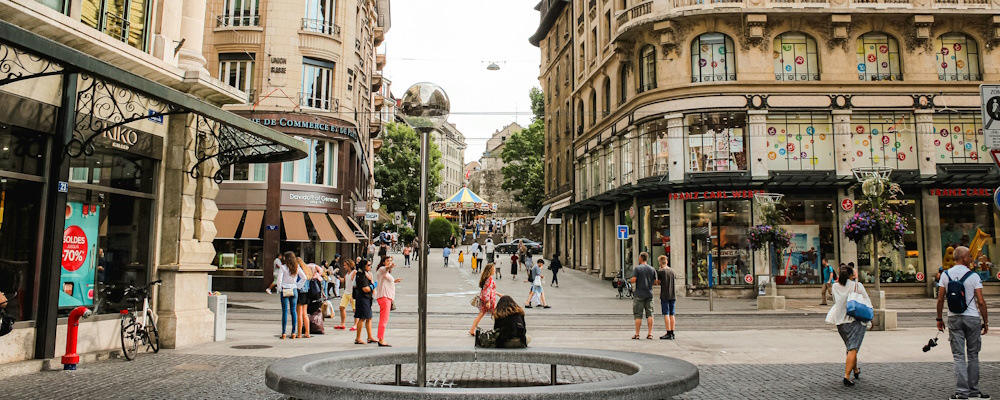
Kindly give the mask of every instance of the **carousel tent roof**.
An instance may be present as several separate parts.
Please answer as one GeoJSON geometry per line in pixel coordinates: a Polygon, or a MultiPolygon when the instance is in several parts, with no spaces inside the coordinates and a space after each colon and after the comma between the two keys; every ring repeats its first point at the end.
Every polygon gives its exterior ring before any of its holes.
{"type": "Polygon", "coordinates": [[[474,192],[466,187],[464,187],[450,197],[442,201],[447,202],[472,202],[477,203],[486,202],[474,192]]]}
{"type": "Polygon", "coordinates": [[[438,212],[497,212],[497,204],[486,201],[474,192],[464,186],[459,191],[442,201],[432,203],[433,210],[438,212]]]}

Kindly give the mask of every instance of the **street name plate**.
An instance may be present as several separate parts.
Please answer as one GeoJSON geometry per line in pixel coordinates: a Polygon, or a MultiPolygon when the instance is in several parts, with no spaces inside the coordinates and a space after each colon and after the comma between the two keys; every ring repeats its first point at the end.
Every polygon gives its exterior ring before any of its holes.
{"type": "Polygon", "coordinates": [[[985,85],[980,85],[984,138],[987,146],[993,149],[1000,148],[1000,85],[985,85]]]}
{"type": "Polygon", "coordinates": [[[376,212],[371,212],[366,213],[364,221],[377,221],[380,215],[376,212]]]}

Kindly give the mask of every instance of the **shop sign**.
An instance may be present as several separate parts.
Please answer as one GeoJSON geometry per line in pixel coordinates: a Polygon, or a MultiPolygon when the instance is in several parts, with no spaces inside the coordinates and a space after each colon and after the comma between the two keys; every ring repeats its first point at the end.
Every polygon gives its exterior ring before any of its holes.
{"type": "Polygon", "coordinates": [[[60,281],[62,289],[59,294],[58,307],[89,306],[93,304],[94,296],[94,286],[98,257],[97,251],[99,224],[99,206],[94,204],[86,204],[78,202],[68,202],[65,211],[65,226],[63,239],[60,281]]]}
{"type": "Polygon", "coordinates": [[[749,257],[750,253],[747,249],[721,249],[716,248],[711,252],[717,257],[749,257]]]}
{"type": "Polygon", "coordinates": [[[922,272],[918,272],[916,275],[916,280],[919,282],[923,282],[924,280],[924,275],[922,272]]]}
{"type": "Polygon", "coordinates": [[[365,214],[365,221],[377,221],[380,215],[376,212],[369,212],[365,214]]]}
{"type": "Polygon", "coordinates": [[[367,202],[365,201],[355,201],[354,207],[355,209],[355,216],[365,216],[367,212],[367,202]]]}
{"type": "Polygon", "coordinates": [[[105,130],[98,136],[94,139],[94,143],[101,147],[124,151],[158,159],[161,157],[160,153],[162,150],[162,138],[158,136],[144,132],[139,131],[123,126],[115,126],[105,130]]]}
{"type": "Polygon", "coordinates": [[[748,284],[752,284],[753,280],[753,276],[749,274],[747,274],[746,276],[745,274],[744,281],[748,284]]]}
{"type": "Polygon", "coordinates": [[[273,126],[306,129],[345,135],[355,140],[359,140],[356,129],[350,127],[335,125],[319,122],[295,119],[287,118],[273,118],[269,119],[251,118],[251,121],[266,126],[275,127],[273,126]]]}
{"type": "Polygon", "coordinates": [[[674,200],[700,200],[723,199],[748,199],[753,198],[755,194],[765,192],[761,190],[733,190],[731,191],[714,191],[692,192],[675,192],[670,194],[669,199],[674,200]]]}
{"type": "Polygon", "coordinates": [[[320,194],[311,194],[289,193],[288,196],[288,200],[295,201],[303,201],[310,204],[321,205],[326,205],[328,204],[339,205],[339,197],[320,194]]]}
{"type": "Polygon", "coordinates": [[[272,65],[270,68],[270,72],[276,74],[286,74],[286,69],[285,65],[287,64],[287,59],[284,57],[271,57],[270,61],[272,65]],[[274,65],[283,65],[278,67],[274,65]]]}
{"type": "Polygon", "coordinates": [[[984,197],[989,196],[992,194],[989,188],[966,188],[944,189],[937,189],[933,188],[929,190],[930,195],[941,197],[984,197]]]}
{"type": "Polygon", "coordinates": [[[841,206],[844,211],[850,211],[854,208],[854,204],[852,199],[846,198],[842,201],[841,206]]]}

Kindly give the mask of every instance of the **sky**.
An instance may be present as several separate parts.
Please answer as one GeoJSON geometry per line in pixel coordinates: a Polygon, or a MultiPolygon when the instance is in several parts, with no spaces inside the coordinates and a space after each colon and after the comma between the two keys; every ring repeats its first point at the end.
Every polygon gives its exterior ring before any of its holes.
{"type": "Polygon", "coordinates": [[[451,105],[451,121],[466,137],[465,163],[478,160],[485,149],[486,141],[494,132],[515,121],[525,127],[530,124],[532,116],[528,92],[533,87],[538,85],[540,50],[529,43],[528,39],[538,27],[540,15],[534,8],[538,0],[396,0],[391,2],[391,25],[383,45],[387,60],[383,73],[392,83],[392,93],[400,99],[410,85],[425,81],[437,84],[448,94],[451,105]],[[499,72],[486,69],[491,61],[501,66],[499,72]]]}

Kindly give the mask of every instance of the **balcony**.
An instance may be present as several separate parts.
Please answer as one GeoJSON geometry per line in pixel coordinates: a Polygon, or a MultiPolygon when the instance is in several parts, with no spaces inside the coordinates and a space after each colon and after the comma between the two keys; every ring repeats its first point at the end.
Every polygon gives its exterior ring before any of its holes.
{"type": "Polygon", "coordinates": [[[381,72],[379,71],[375,71],[372,76],[371,83],[371,90],[373,91],[377,91],[381,88],[383,81],[383,77],[381,72]]]}
{"type": "Polygon", "coordinates": [[[934,0],[932,1],[934,8],[951,9],[971,9],[975,8],[982,9],[990,9],[991,5],[989,0],[934,0]]]}
{"type": "Polygon", "coordinates": [[[303,18],[301,27],[303,31],[308,32],[319,33],[334,37],[339,41],[341,37],[341,27],[328,21],[316,19],[311,19],[303,18]]]}
{"type": "MultiPolygon", "coordinates": [[[[637,18],[652,13],[652,1],[646,1],[624,11],[617,16],[617,25],[619,29],[628,22],[637,18]]],[[[674,0],[675,3],[679,1],[692,2],[700,2],[704,0],[674,0]]]]}
{"type": "Polygon", "coordinates": [[[383,69],[386,64],[386,55],[384,54],[376,54],[376,70],[380,71],[383,70],[383,69]]]}
{"type": "Polygon", "coordinates": [[[385,15],[379,15],[377,19],[377,24],[374,29],[373,34],[374,46],[377,47],[384,41],[385,35],[386,24],[385,23],[385,15]]]}
{"type": "Polygon", "coordinates": [[[858,8],[912,8],[911,0],[851,0],[850,4],[858,8]]]}
{"type": "Polygon", "coordinates": [[[299,103],[301,108],[334,112],[339,112],[339,99],[333,99],[326,97],[319,96],[311,92],[303,92],[299,94],[299,103]]]}
{"type": "Polygon", "coordinates": [[[262,37],[262,27],[259,26],[259,16],[236,16],[223,14],[216,16],[216,26],[214,29],[214,41],[216,46],[241,45],[260,45],[262,37]]]}
{"type": "Polygon", "coordinates": [[[381,94],[377,93],[373,93],[373,96],[375,111],[380,111],[384,105],[385,104],[385,100],[383,96],[381,94]]]}
{"type": "Polygon", "coordinates": [[[381,149],[383,144],[383,140],[381,139],[375,139],[372,141],[373,147],[373,152],[377,154],[378,153],[379,153],[381,149]]]}
{"type": "Polygon", "coordinates": [[[259,15],[233,15],[224,14],[216,16],[216,28],[241,27],[259,27],[259,15]]]}

